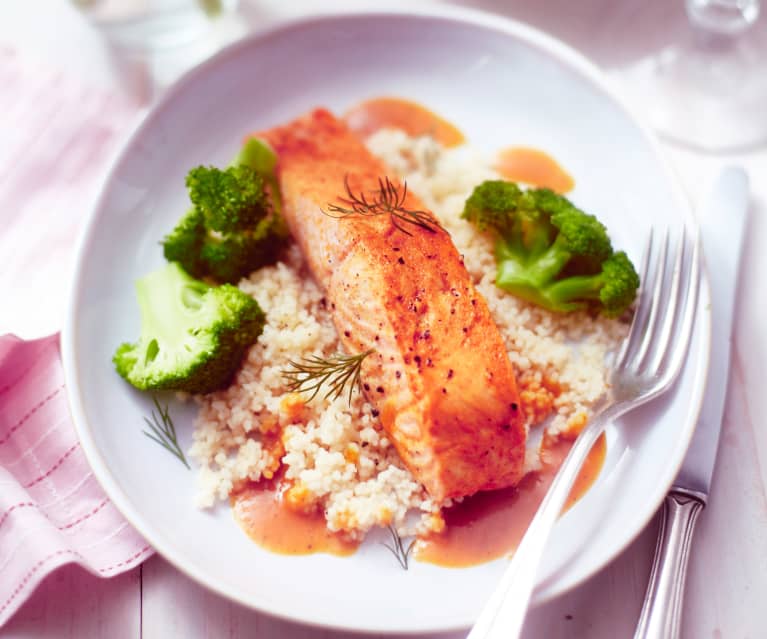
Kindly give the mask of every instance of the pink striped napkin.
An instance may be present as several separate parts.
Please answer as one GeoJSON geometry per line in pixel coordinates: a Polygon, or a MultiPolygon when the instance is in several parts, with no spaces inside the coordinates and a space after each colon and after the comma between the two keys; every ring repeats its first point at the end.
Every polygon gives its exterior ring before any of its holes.
{"type": "MultiPolygon", "coordinates": [[[[60,327],[74,239],[99,186],[118,141],[134,127],[138,109],[123,98],[81,86],[76,80],[21,59],[13,51],[0,48],[0,171],[0,300],[0,328],[41,335],[42,322],[50,322],[49,331],[60,327]]],[[[153,552],[143,539],[131,528],[107,498],[89,468],[70,419],[57,335],[28,342],[7,334],[0,337],[0,627],[14,613],[46,575],[63,564],[76,562],[95,575],[109,577],[134,567],[153,552]]]]}
{"type": "Polygon", "coordinates": [[[77,562],[96,576],[108,577],[128,570],[148,557],[153,551],[127,523],[107,498],[92,473],[81,449],[71,421],[65,389],[57,334],[43,339],[25,342],[13,336],[0,336],[0,497],[0,627],[8,619],[48,573],[66,563],[77,562]]]}

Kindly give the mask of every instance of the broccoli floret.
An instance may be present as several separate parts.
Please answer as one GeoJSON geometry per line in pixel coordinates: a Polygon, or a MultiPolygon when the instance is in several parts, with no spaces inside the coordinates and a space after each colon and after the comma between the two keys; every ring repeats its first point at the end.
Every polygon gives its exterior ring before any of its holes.
{"type": "Polygon", "coordinates": [[[225,169],[201,166],[191,169],[186,180],[192,207],[163,241],[164,254],[167,260],[178,262],[194,277],[232,283],[256,269],[275,261],[288,237],[288,230],[282,218],[279,186],[275,175],[276,155],[263,141],[253,138],[247,141],[233,164],[225,169]]]}
{"type": "Polygon", "coordinates": [[[238,165],[222,170],[212,167],[199,166],[189,171],[186,181],[190,199],[194,207],[213,230],[223,233],[244,231],[252,227],[269,214],[269,203],[265,191],[263,178],[251,167],[244,165],[238,165]]]}
{"type": "Polygon", "coordinates": [[[125,343],[119,346],[113,358],[117,372],[136,388],[143,390],[169,390],[193,393],[206,393],[226,387],[241,363],[246,350],[260,336],[264,323],[264,314],[255,300],[232,285],[211,286],[190,276],[174,261],[166,266],[143,277],[135,283],[141,315],[141,334],[136,344],[125,343]]]}
{"type": "Polygon", "coordinates": [[[639,278],[625,252],[614,253],[605,226],[594,217],[580,210],[564,197],[548,189],[520,189],[515,183],[497,180],[484,182],[476,187],[466,202],[462,216],[480,229],[493,231],[497,237],[495,251],[497,265],[496,284],[502,289],[550,310],[564,312],[592,307],[609,316],[619,316],[635,299],[639,278]]]}

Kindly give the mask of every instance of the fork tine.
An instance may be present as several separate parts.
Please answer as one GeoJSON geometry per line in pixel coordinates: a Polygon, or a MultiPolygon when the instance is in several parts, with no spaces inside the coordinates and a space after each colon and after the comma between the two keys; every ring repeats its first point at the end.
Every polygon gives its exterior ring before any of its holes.
{"type": "Polygon", "coordinates": [[[669,291],[663,296],[663,300],[668,302],[665,306],[662,319],[659,317],[659,329],[652,337],[652,356],[648,364],[648,371],[657,372],[665,357],[674,331],[675,324],[678,324],[678,312],[680,297],[680,289],[683,271],[690,271],[684,267],[690,259],[687,238],[687,233],[684,228],[677,243],[676,256],[673,268],[669,291]]]}
{"type": "Polygon", "coordinates": [[[680,326],[673,354],[667,366],[663,379],[662,385],[666,387],[674,381],[682,369],[682,365],[686,359],[694,327],[694,322],[698,304],[701,275],[700,271],[701,267],[700,260],[701,242],[699,229],[695,228],[695,235],[690,263],[690,271],[686,288],[684,314],[680,326]]]}
{"type": "Polygon", "coordinates": [[[640,272],[640,301],[635,311],[633,315],[628,334],[624,340],[619,351],[614,360],[614,366],[619,368],[623,366],[631,349],[632,344],[636,341],[636,337],[639,333],[638,328],[640,324],[639,316],[646,315],[645,305],[641,300],[644,298],[651,265],[650,257],[653,251],[654,233],[654,228],[651,227],[644,247],[640,272]]]}
{"type": "Polygon", "coordinates": [[[649,314],[641,332],[642,341],[636,354],[632,357],[632,361],[634,370],[641,370],[657,330],[657,324],[659,316],[659,306],[663,303],[664,299],[662,292],[665,284],[666,274],[666,266],[669,242],[669,232],[666,228],[660,249],[660,253],[655,274],[654,284],[650,306],[649,314]]]}

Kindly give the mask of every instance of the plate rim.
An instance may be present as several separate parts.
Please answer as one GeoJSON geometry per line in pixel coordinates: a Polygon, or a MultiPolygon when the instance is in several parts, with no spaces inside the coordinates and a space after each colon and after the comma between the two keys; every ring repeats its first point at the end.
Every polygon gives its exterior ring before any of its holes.
{"type": "MultiPolygon", "coordinates": [[[[205,76],[234,55],[258,42],[319,23],[376,17],[407,19],[437,19],[494,31],[517,40],[546,55],[581,77],[623,112],[637,128],[662,173],[666,176],[670,193],[687,225],[695,228],[696,222],[689,202],[656,136],[645,122],[643,116],[608,80],[604,72],[574,48],[551,35],[520,21],[505,16],[474,8],[434,5],[409,7],[388,4],[343,10],[335,9],[316,11],[310,15],[279,20],[265,28],[258,28],[186,72],[170,86],[126,138],[115,155],[78,235],[67,298],[66,314],[60,340],[66,390],[75,429],[83,451],[95,477],[117,509],[159,555],[192,580],[219,595],[246,607],[283,620],[324,629],[370,633],[404,634],[463,630],[472,623],[402,627],[348,625],[301,614],[301,610],[284,608],[277,610],[265,607],[220,584],[212,583],[206,575],[185,564],[183,557],[177,557],[172,547],[158,540],[143,522],[143,516],[117,482],[90,434],[91,428],[84,409],[78,371],[76,338],[77,298],[86,258],[86,251],[110,187],[126,157],[135,149],[144,133],[165,110],[166,106],[198,79],[205,76]]],[[[696,371],[695,392],[690,402],[693,418],[678,441],[683,453],[667,471],[646,502],[652,504],[638,528],[626,535],[593,567],[542,591],[540,581],[531,605],[540,605],[575,588],[602,570],[628,547],[645,528],[659,507],[682,463],[700,413],[710,352],[711,334],[710,312],[703,303],[710,298],[707,273],[703,268],[698,323],[701,328],[701,360],[696,371]]]]}

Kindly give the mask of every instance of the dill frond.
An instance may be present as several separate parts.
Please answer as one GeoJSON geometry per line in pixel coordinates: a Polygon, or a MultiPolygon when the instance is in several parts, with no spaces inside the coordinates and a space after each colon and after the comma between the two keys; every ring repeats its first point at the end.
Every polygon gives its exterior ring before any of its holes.
{"type": "Polygon", "coordinates": [[[189,469],[191,469],[179,445],[174,424],[169,414],[169,409],[167,405],[163,409],[156,397],[152,399],[160,416],[152,409],[152,420],[144,416],[144,420],[149,427],[150,431],[142,430],[143,434],[160,445],[167,450],[177,458],[189,469]]]}
{"type": "Polygon", "coordinates": [[[392,538],[392,544],[381,542],[383,546],[387,548],[395,557],[404,570],[408,570],[409,557],[415,544],[415,539],[411,540],[409,544],[406,547],[402,538],[398,533],[395,527],[390,524],[388,528],[392,538]]]}
{"type": "Polygon", "coordinates": [[[409,224],[423,229],[434,234],[440,227],[439,223],[425,211],[406,208],[407,184],[403,183],[402,190],[387,177],[378,179],[379,189],[372,194],[369,200],[363,191],[355,195],[350,187],[347,174],[344,179],[344,184],[346,196],[338,199],[343,204],[329,204],[325,213],[330,216],[341,219],[356,215],[365,216],[389,215],[392,223],[397,229],[408,235],[413,235],[403,224],[409,224]]]}
{"type": "Polygon", "coordinates": [[[340,397],[348,383],[349,403],[351,403],[353,389],[360,383],[361,367],[363,360],[376,349],[371,349],[355,355],[347,355],[339,354],[326,358],[315,356],[304,358],[300,362],[290,361],[290,368],[281,372],[282,376],[288,380],[288,387],[290,391],[305,392],[311,392],[310,401],[316,397],[323,385],[327,384],[327,391],[324,398],[332,397],[336,398],[340,397]]]}

